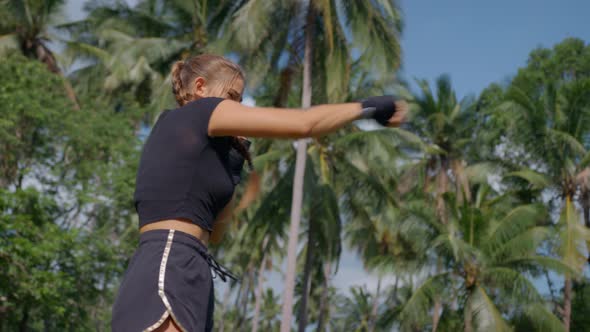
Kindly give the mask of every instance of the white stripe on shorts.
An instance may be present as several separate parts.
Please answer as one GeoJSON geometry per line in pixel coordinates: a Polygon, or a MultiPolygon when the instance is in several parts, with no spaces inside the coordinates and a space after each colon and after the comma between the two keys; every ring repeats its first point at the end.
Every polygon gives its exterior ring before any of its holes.
{"type": "Polygon", "coordinates": [[[168,318],[169,314],[178,326],[182,332],[186,332],[186,330],[180,323],[173,312],[170,304],[165,294],[164,289],[165,276],[166,268],[168,257],[170,253],[173,241],[174,235],[174,231],[172,228],[169,232],[166,244],[162,258],[160,266],[158,281],[158,293],[162,300],[166,308],[166,310],[160,319],[156,323],[149,327],[144,331],[148,332],[153,331],[159,327],[168,318]]]}

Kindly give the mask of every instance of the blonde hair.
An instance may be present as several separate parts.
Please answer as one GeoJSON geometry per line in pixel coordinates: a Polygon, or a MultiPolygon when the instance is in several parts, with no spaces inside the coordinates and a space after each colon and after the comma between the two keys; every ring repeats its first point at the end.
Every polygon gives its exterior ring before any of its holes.
{"type": "Polygon", "coordinates": [[[202,77],[206,80],[208,84],[217,85],[221,85],[224,89],[232,85],[238,79],[244,80],[244,75],[240,66],[232,62],[221,56],[209,54],[203,54],[175,62],[172,68],[172,87],[173,93],[180,107],[181,106],[198,98],[192,94],[194,86],[194,82],[197,77],[202,77]]]}

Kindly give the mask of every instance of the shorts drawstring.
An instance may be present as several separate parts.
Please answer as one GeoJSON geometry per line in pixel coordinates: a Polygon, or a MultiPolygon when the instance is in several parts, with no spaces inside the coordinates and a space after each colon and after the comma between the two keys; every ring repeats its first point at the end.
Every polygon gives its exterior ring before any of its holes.
{"type": "Polygon", "coordinates": [[[214,274],[213,279],[217,276],[219,276],[223,282],[227,281],[226,277],[228,277],[234,281],[238,281],[238,277],[234,275],[226,268],[215,260],[213,256],[207,252],[208,253],[202,253],[209,266],[210,266],[214,274]]]}
{"type": "MultiPolygon", "coordinates": [[[[207,249],[207,247],[197,238],[181,231],[174,232],[174,243],[178,242],[188,246],[195,250],[204,258],[210,269],[215,279],[218,275],[223,282],[227,282],[228,278],[234,281],[239,281],[239,278],[233,274],[225,267],[215,260],[215,259],[207,249]]],[[[171,232],[175,230],[168,231],[164,230],[153,230],[141,234],[142,242],[159,239],[165,232],[171,232]]]]}

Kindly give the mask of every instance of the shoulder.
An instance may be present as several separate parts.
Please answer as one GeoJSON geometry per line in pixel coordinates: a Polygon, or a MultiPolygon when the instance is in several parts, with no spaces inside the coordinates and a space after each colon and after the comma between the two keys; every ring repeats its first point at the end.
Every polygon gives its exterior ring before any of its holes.
{"type": "Polygon", "coordinates": [[[203,111],[210,114],[216,108],[218,104],[226,99],[215,97],[206,97],[187,103],[179,109],[183,110],[187,110],[191,111],[194,110],[203,111]]]}
{"type": "Polygon", "coordinates": [[[213,97],[206,97],[188,103],[174,110],[172,118],[174,118],[173,122],[180,126],[188,126],[200,131],[207,132],[209,121],[213,112],[221,102],[226,99],[213,97]]]}

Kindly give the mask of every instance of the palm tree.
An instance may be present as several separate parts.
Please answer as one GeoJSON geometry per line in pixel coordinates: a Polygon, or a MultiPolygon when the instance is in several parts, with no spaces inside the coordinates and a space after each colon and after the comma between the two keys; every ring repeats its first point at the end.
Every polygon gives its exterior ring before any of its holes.
{"type": "Polygon", "coordinates": [[[409,233],[420,229],[423,241],[428,242],[437,257],[444,257],[446,261],[443,268],[424,280],[405,304],[400,314],[402,325],[408,328],[428,317],[431,303],[437,299],[437,294],[443,294],[453,298],[461,299],[465,331],[507,331],[511,328],[502,316],[515,313],[502,311],[503,303],[517,303],[516,312],[529,317],[540,331],[562,331],[564,326],[543,304],[543,300],[525,273],[537,267],[552,269],[560,272],[573,271],[573,267],[555,258],[540,256],[536,252],[541,242],[548,238],[549,232],[546,227],[537,225],[546,221],[548,217],[542,205],[533,204],[511,207],[513,200],[510,196],[494,196],[490,187],[482,183],[474,193],[474,202],[459,201],[454,194],[448,193],[444,198],[447,204],[448,218],[446,224],[439,223],[435,216],[426,214],[422,201],[409,206],[404,228],[409,233]]]}
{"type": "Polygon", "coordinates": [[[56,15],[61,11],[61,7],[66,2],[63,0],[40,0],[28,1],[11,0],[0,3],[0,45],[0,54],[5,53],[7,49],[16,49],[26,56],[37,60],[45,64],[50,71],[60,76],[64,77],[63,82],[66,93],[68,97],[72,102],[75,109],[79,109],[78,102],[74,90],[69,82],[64,76],[55,55],[50,49],[48,45],[51,40],[56,38],[51,36],[49,31],[56,15]]]}
{"type": "Polygon", "coordinates": [[[564,289],[563,321],[568,331],[571,318],[572,279],[581,273],[588,255],[587,250],[583,249],[586,243],[590,243],[590,234],[580,218],[582,214],[587,218],[588,196],[588,186],[590,175],[590,151],[587,147],[587,140],[590,133],[590,110],[587,106],[590,102],[587,92],[590,87],[590,81],[586,80],[574,81],[568,84],[560,84],[552,81],[544,82],[542,92],[537,94],[531,91],[531,82],[520,80],[507,91],[507,102],[499,106],[497,115],[501,121],[507,121],[505,111],[511,111],[508,129],[508,135],[515,144],[515,149],[523,148],[529,160],[519,170],[508,174],[525,179],[535,189],[549,194],[553,201],[558,200],[561,208],[561,216],[557,224],[560,234],[559,253],[565,263],[575,268],[576,273],[565,273],[564,289]],[[573,203],[576,198],[580,201],[581,211],[576,208],[573,203]]]}
{"type": "MultiPolygon", "coordinates": [[[[303,189],[304,173],[306,165],[307,149],[307,143],[304,139],[298,141],[296,163],[293,184],[293,190],[291,210],[291,220],[289,230],[289,236],[287,248],[287,268],[285,278],[285,290],[283,302],[281,326],[280,332],[289,332],[291,323],[293,310],[293,295],[295,286],[297,247],[299,232],[299,226],[301,218],[303,195],[303,189]]],[[[302,98],[302,108],[307,108],[311,106],[312,90],[311,78],[312,68],[312,52],[313,14],[312,5],[309,5],[306,11],[305,45],[303,75],[302,98]]],[[[303,288],[306,295],[307,289],[303,288]]]]}
{"type": "MultiPolygon", "coordinates": [[[[348,76],[346,68],[350,66],[351,52],[348,48],[344,31],[349,28],[353,35],[352,43],[361,49],[361,60],[368,65],[370,59],[378,59],[372,63],[380,64],[381,73],[387,73],[396,68],[399,61],[399,46],[396,33],[399,29],[399,13],[391,1],[380,1],[376,3],[365,1],[358,2],[332,1],[319,2],[312,1],[307,5],[278,1],[250,0],[240,9],[234,24],[238,44],[250,50],[259,50],[262,55],[252,57],[251,63],[257,64],[261,73],[267,72],[262,67],[267,63],[266,68],[278,62],[282,54],[287,54],[289,66],[283,71],[285,78],[283,87],[290,84],[293,64],[303,58],[302,108],[309,107],[312,103],[312,63],[316,53],[312,48],[329,50],[329,56],[323,60],[327,67],[323,74],[327,76],[326,91],[328,96],[335,96],[347,86],[348,76]],[[282,17],[281,25],[291,27],[282,33],[275,33],[273,21],[282,17]],[[347,17],[339,20],[336,8],[341,8],[347,17]],[[289,42],[293,47],[284,47],[289,42]],[[323,36],[323,41],[319,40],[318,36],[323,36]],[[278,42],[281,47],[275,47],[278,42]]],[[[297,145],[297,163],[294,181],[291,222],[288,249],[285,298],[283,302],[283,318],[281,331],[288,331],[291,321],[295,275],[296,248],[301,212],[306,151],[306,141],[300,140],[297,145]]],[[[315,99],[323,102],[328,101],[316,97],[315,99]]]]}
{"type": "MultiPolygon", "coordinates": [[[[260,202],[251,207],[252,212],[251,217],[247,224],[246,237],[254,240],[257,246],[261,248],[259,255],[253,255],[252,259],[256,261],[259,267],[258,274],[257,287],[255,295],[255,307],[252,322],[252,332],[257,331],[259,327],[259,318],[264,301],[263,296],[263,291],[264,273],[272,267],[273,257],[282,255],[282,251],[279,244],[284,240],[286,234],[284,225],[288,219],[288,207],[286,204],[292,185],[291,181],[294,170],[291,166],[287,171],[282,174],[274,186],[267,192],[262,192],[260,202]]],[[[256,158],[255,162],[262,160],[269,154],[277,154],[283,156],[287,155],[284,151],[276,150],[271,151],[256,158]]],[[[272,176],[273,171],[267,171],[266,174],[272,176]]],[[[239,244],[240,249],[244,248],[243,244],[239,244]]]]}
{"type": "MultiPolygon", "coordinates": [[[[318,318],[318,327],[323,326],[329,294],[330,285],[329,281],[332,268],[338,260],[341,252],[341,230],[344,224],[350,224],[353,218],[358,218],[358,223],[367,222],[365,213],[359,216],[351,212],[354,208],[352,199],[362,200],[361,209],[381,211],[395,205],[396,195],[391,193],[397,186],[390,176],[391,168],[386,166],[395,163],[402,152],[397,148],[400,138],[396,131],[388,129],[365,131],[352,124],[349,129],[342,130],[327,137],[315,139],[308,149],[308,168],[306,172],[305,194],[309,198],[307,225],[307,243],[304,250],[305,258],[301,301],[298,306],[299,314],[298,318],[299,330],[305,330],[307,323],[307,312],[306,308],[307,298],[311,293],[311,266],[316,266],[314,274],[319,278],[312,281],[322,285],[322,293],[319,297],[320,305],[318,318]]],[[[376,84],[372,87],[379,93],[383,93],[383,88],[376,84]]],[[[361,70],[353,70],[353,77],[361,70]]],[[[364,242],[371,241],[365,238],[364,242]]]]}
{"type": "MultiPolygon", "coordinates": [[[[434,94],[427,82],[423,80],[418,81],[421,91],[415,101],[415,114],[407,125],[407,129],[422,138],[422,143],[418,143],[419,150],[412,154],[411,159],[402,173],[402,178],[409,180],[399,185],[409,191],[411,187],[424,193],[421,197],[431,204],[431,208],[436,212],[436,217],[439,223],[446,226],[449,217],[443,196],[449,193],[453,192],[459,201],[470,201],[472,197],[465,169],[467,165],[468,151],[476,139],[475,130],[479,119],[471,99],[467,98],[459,101],[452,88],[450,77],[442,75],[435,81],[436,90],[434,94]]],[[[434,303],[432,318],[432,331],[436,331],[443,307],[442,299],[437,299],[434,303]]],[[[435,266],[436,271],[442,271],[442,257],[429,257],[430,263],[435,266]]]]}
{"type": "Polygon", "coordinates": [[[340,306],[338,313],[342,320],[343,325],[346,326],[347,331],[363,332],[367,332],[371,331],[371,322],[373,319],[373,311],[374,297],[379,294],[373,294],[365,288],[357,287],[351,287],[350,292],[350,297],[345,297],[343,302],[340,306]]]}
{"type": "Polygon", "coordinates": [[[96,84],[101,85],[107,96],[117,95],[119,91],[133,91],[141,104],[151,106],[152,112],[157,114],[164,108],[174,104],[170,91],[170,82],[169,71],[171,63],[190,54],[199,54],[215,48],[210,44],[231,20],[232,15],[238,7],[227,1],[150,0],[142,0],[133,7],[123,2],[112,6],[99,5],[91,7],[89,15],[85,20],[59,26],[73,34],[74,40],[68,42],[68,52],[73,60],[78,59],[89,60],[92,64],[77,71],[76,76],[81,85],[90,88],[96,84]]]}
{"type": "Polygon", "coordinates": [[[275,295],[272,289],[267,289],[264,293],[262,302],[263,304],[261,310],[261,322],[262,320],[261,329],[263,331],[275,331],[279,330],[280,322],[279,323],[281,308],[279,295],[275,295]]]}

